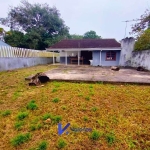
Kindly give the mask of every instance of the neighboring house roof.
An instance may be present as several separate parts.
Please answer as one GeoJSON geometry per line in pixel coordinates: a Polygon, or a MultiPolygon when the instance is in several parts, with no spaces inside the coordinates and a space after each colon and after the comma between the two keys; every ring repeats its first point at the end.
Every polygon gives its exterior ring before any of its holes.
{"type": "Polygon", "coordinates": [[[64,48],[67,49],[86,48],[121,48],[121,44],[114,39],[82,39],[80,40],[63,40],[48,48],[49,49],[60,49],[64,48]]]}
{"type": "Polygon", "coordinates": [[[0,40],[0,46],[11,46],[7,44],[6,43],[0,40]]]}

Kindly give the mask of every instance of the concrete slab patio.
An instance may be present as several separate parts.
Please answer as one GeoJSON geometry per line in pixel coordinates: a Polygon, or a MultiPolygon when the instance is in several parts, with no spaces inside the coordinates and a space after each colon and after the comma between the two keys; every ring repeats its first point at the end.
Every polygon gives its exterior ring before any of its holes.
{"type": "Polygon", "coordinates": [[[46,74],[51,80],[59,81],[63,81],[84,82],[82,81],[91,82],[102,82],[115,83],[113,82],[120,83],[132,83],[145,84],[149,84],[150,86],[150,72],[141,72],[137,71],[134,69],[129,69],[123,68],[118,71],[114,71],[109,68],[111,67],[96,67],[85,65],[80,66],[74,65],[61,65],[54,69],[53,70],[47,71],[46,74]]]}

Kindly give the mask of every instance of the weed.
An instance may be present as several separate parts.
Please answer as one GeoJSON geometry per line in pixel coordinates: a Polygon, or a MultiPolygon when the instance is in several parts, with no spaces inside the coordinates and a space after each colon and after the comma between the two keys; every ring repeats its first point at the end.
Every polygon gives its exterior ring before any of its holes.
{"type": "Polygon", "coordinates": [[[36,130],[36,126],[35,125],[31,125],[30,127],[30,131],[35,131],[36,130]]]}
{"type": "Polygon", "coordinates": [[[52,101],[52,102],[57,103],[59,102],[59,98],[54,98],[52,101]]]}
{"type": "Polygon", "coordinates": [[[50,119],[52,115],[48,113],[43,115],[43,120],[47,120],[49,117],[50,119]]]}
{"type": "Polygon", "coordinates": [[[90,100],[90,97],[88,96],[84,98],[88,101],[90,100]]]}
{"type": "Polygon", "coordinates": [[[43,126],[43,125],[39,123],[37,126],[37,130],[41,129],[43,126]]]}
{"type": "Polygon", "coordinates": [[[106,139],[109,145],[113,144],[116,138],[115,137],[114,133],[110,133],[106,134],[106,139]]]}
{"type": "Polygon", "coordinates": [[[67,107],[64,105],[61,107],[63,110],[66,110],[67,107]]]}
{"type": "Polygon", "coordinates": [[[83,97],[83,94],[78,94],[78,97],[83,97]]]}
{"type": "Polygon", "coordinates": [[[52,120],[54,124],[58,123],[62,120],[62,116],[54,116],[53,115],[52,120]]]}
{"type": "Polygon", "coordinates": [[[93,107],[90,109],[94,112],[98,110],[98,108],[97,107],[93,107]]]}
{"type": "Polygon", "coordinates": [[[60,149],[64,148],[67,144],[65,140],[62,138],[60,139],[59,139],[57,143],[57,147],[60,149]]]}
{"type": "Polygon", "coordinates": [[[98,140],[102,135],[98,130],[94,130],[94,132],[93,130],[90,136],[91,139],[94,140],[98,140]]]}
{"type": "Polygon", "coordinates": [[[27,105],[27,109],[32,110],[34,110],[38,108],[38,107],[34,100],[30,101],[27,105]]]}
{"type": "Polygon", "coordinates": [[[88,121],[88,117],[86,116],[84,116],[83,120],[86,121],[88,121]]]}
{"type": "Polygon", "coordinates": [[[16,130],[21,130],[23,125],[24,125],[24,122],[18,121],[20,122],[16,122],[14,126],[16,130]]]}
{"type": "Polygon", "coordinates": [[[17,116],[18,120],[22,120],[26,118],[27,116],[28,118],[28,112],[19,112],[17,116]]]}
{"type": "Polygon", "coordinates": [[[47,150],[47,145],[48,145],[47,141],[42,141],[39,145],[36,150],[47,150]]]}
{"type": "Polygon", "coordinates": [[[55,88],[51,91],[53,92],[57,92],[57,89],[55,88]]]}
{"type": "Polygon", "coordinates": [[[88,87],[91,89],[94,87],[91,85],[88,87]]]}
{"type": "Polygon", "coordinates": [[[5,117],[11,114],[11,111],[9,110],[5,110],[5,111],[1,113],[3,117],[5,117]]]}
{"type": "Polygon", "coordinates": [[[20,134],[16,136],[16,137],[11,140],[11,144],[14,146],[17,146],[22,144],[30,140],[31,136],[31,134],[29,133],[25,133],[27,134],[20,134]]]}

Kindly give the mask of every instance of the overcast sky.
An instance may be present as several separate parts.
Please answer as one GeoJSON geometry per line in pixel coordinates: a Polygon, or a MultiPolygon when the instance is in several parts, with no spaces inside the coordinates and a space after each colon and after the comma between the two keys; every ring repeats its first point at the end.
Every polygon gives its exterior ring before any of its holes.
{"type": "MultiPolygon", "coordinates": [[[[121,40],[125,35],[125,22],[121,22],[123,21],[136,19],[140,17],[144,12],[147,8],[150,8],[150,0],[28,0],[29,2],[34,3],[36,2],[41,3],[48,3],[50,7],[51,6],[55,6],[59,10],[61,14],[61,19],[62,17],[65,22],[65,23],[70,29],[70,33],[73,34],[79,34],[83,35],[86,31],[92,30],[96,31],[96,33],[104,38],[116,38],[117,40],[121,40]]],[[[0,6],[0,18],[2,17],[6,17],[7,15],[9,6],[17,6],[20,2],[20,0],[2,0],[0,6]]],[[[127,28],[126,36],[132,36],[128,33],[131,31],[131,24],[136,23],[134,22],[129,22],[127,28]]],[[[8,30],[8,27],[4,29],[8,30]]]]}

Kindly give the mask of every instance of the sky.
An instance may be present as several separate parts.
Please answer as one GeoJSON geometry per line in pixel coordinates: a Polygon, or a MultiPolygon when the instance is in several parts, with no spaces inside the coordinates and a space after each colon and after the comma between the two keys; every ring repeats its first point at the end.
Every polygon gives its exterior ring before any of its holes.
{"type": "MultiPolygon", "coordinates": [[[[28,2],[33,3],[45,3],[49,4],[50,8],[54,6],[60,11],[61,17],[65,22],[66,25],[70,28],[69,32],[71,33],[69,34],[77,34],[82,35],[86,32],[92,30],[94,30],[97,34],[103,38],[114,38],[119,41],[125,37],[130,37],[131,27],[132,23],[133,24],[137,22],[128,22],[126,32],[125,31],[126,23],[122,21],[137,19],[144,13],[146,9],[150,8],[150,0],[28,0],[28,2]]],[[[2,18],[6,17],[9,10],[9,6],[16,6],[20,4],[20,0],[8,0],[6,1],[1,1],[0,6],[0,18],[2,18]]],[[[3,27],[6,31],[10,29],[3,26],[1,24],[0,27],[3,27]]]]}

